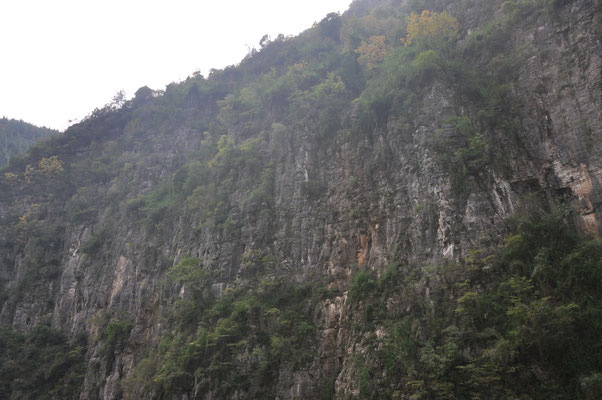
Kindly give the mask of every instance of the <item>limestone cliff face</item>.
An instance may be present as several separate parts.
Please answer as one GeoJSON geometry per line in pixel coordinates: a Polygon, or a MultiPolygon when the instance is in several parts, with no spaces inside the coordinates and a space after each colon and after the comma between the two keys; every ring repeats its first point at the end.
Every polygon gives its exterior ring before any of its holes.
{"type": "MultiPolygon", "coordinates": [[[[271,166],[269,200],[250,206],[244,199],[250,188],[235,184],[225,214],[226,226],[211,225],[193,206],[163,218],[160,229],[149,229],[136,215],[136,199],[153,191],[179,168],[187,154],[204,151],[208,145],[198,120],[215,120],[216,109],[191,96],[167,128],[152,124],[152,98],[136,97],[140,103],[118,112],[121,119],[98,129],[93,119],[72,130],[74,138],[81,131],[99,129],[108,134],[79,146],[77,154],[69,154],[73,174],[85,166],[87,153],[103,145],[122,167],[115,175],[104,176],[95,193],[72,192],[67,199],[5,184],[0,202],[0,239],[8,244],[0,261],[0,323],[24,332],[45,321],[71,335],[84,331],[90,338],[86,376],[80,399],[118,399],[124,396],[125,384],[144,355],[143,351],[171,329],[162,317],[175,300],[187,297],[186,288],[165,278],[166,271],[185,255],[198,257],[214,275],[211,291],[219,298],[226,289],[246,280],[242,267],[244,255],[259,249],[279,259],[278,272],[297,284],[323,282],[337,295],[320,301],[311,312],[316,329],[310,366],[297,370],[284,364],[275,379],[276,399],[317,398],[321,379],[335,376],[335,391],[340,398],[358,395],[353,355],[366,353],[347,294],[352,269],[369,269],[381,274],[395,258],[417,267],[468,256],[470,250],[499,242],[505,234],[504,222],[529,194],[542,194],[548,204],[572,204],[581,231],[598,236],[602,231],[602,59],[600,8],[593,0],[577,0],[518,25],[504,43],[504,54],[521,53],[520,62],[512,66],[517,77],[508,89],[516,112],[510,134],[495,127],[480,132],[488,139],[490,151],[501,157],[502,163],[484,164],[480,173],[468,174],[460,190],[440,160],[434,140],[454,136],[449,117],[476,118],[479,107],[456,85],[437,78],[426,80],[419,88],[406,115],[392,108],[387,119],[359,136],[341,134],[325,139],[310,129],[300,129],[270,118],[252,134],[261,149],[261,159],[271,166]],[[127,339],[109,356],[103,351],[101,331],[112,317],[132,321],[127,339]],[[35,275],[34,282],[27,280],[36,266],[27,252],[33,248],[36,233],[61,219],[61,228],[47,235],[40,258],[54,264],[52,271],[35,275]],[[58,212],[88,196],[87,215],[68,219],[58,212]],[[37,221],[36,231],[17,227],[17,215],[37,221]],[[99,252],[89,244],[98,239],[99,252]]],[[[449,13],[463,16],[459,46],[471,40],[471,35],[499,13],[501,1],[482,7],[476,3],[459,14],[460,2],[449,2],[449,13]]],[[[232,124],[227,133],[240,143],[247,138],[243,127],[232,124]]],[[[251,393],[235,392],[231,398],[253,398],[251,393]]],[[[355,118],[353,108],[337,118],[355,118]]],[[[62,156],[59,142],[55,152],[62,156]]]]}

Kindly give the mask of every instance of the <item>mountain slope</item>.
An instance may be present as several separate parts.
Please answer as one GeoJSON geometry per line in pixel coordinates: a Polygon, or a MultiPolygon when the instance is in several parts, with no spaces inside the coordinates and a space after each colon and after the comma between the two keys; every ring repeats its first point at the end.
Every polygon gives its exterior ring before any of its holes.
{"type": "Polygon", "coordinates": [[[358,1],[342,16],[332,14],[296,38],[278,38],[236,66],[169,85],[163,93],[141,88],[132,101],[97,110],[88,119],[39,145],[5,169],[0,185],[0,268],[2,333],[3,371],[22,364],[18,357],[24,347],[58,368],[37,370],[1,385],[6,396],[35,398],[43,386],[50,397],[91,399],[146,398],[543,398],[594,398],[601,384],[600,313],[601,266],[600,219],[602,150],[600,4],[591,0],[558,2],[358,1]],[[417,37],[408,45],[414,20],[417,37]],[[69,359],[58,356],[69,347],[69,359]]]}
{"type": "Polygon", "coordinates": [[[53,134],[58,132],[45,128],[40,128],[22,121],[10,120],[3,117],[0,121],[0,168],[7,165],[11,157],[23,153],[38,140],[43,137],[53,134]]]}

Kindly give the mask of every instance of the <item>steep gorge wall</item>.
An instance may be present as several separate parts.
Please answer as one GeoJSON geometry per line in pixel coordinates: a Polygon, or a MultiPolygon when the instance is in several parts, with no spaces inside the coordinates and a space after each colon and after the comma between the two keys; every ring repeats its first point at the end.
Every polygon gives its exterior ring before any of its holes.
{"type": "MultiPolygon", "coordinates": [[[[285,364],[277,375],[276,392],[279,399],[316,398],[320,381],[336,375],[335,392],[341,396],[358,394],[353,355],[366,351],[353,321],[358,319],[349,303],[347,291],[353,270],[374,270],[379,275],[396,259],[416,268],[467,257],[471,250],[500,242],[506,233],[504,220],[517,210],[525,196],[540,193],[549,205],[574,204],[577,223],[585,233],[600,234],[602,213],[602,50],[599,9],[593,1],[578,0],[516,27],[504,52],[526,55],[517,67],[518,79],[511,87],[512,101],[516,103],[515,128],[510,136],[494,128],[484,132],[491,148],[505,159],[501,168],[487,164],[479,175],[467,175],[464,188],[458,189],[440,161],[433,139],[453,135],[449,116],[476,118],[479,108],[457,86],[435,78],[416,90],[416,99],[404,115],[392,109],[385,123],[362,135],[341,133],[325,139],[315,132],[268,121],[267,129],[254,133],[264,161],[270,163],[270,200],[251,208],[247,203],[248,186],[235,183],[226,217],[230,224],[218,226],[206,223],[207,218],[189,207],[164,219],[158,229],[139,223],[134,201],[172,177],[187,153],[204,150],[208,142],[195,125],[198,119],[183,112],[166,134],[143,117],[138,127],[131,123],[137,109],[126,114],[118,136],[86,146],[89,152],[97,146],[112,146],[125,167],[97,188],[102,201],[92,206],[94,217],[70,220],[56,233],[52,247],[45,247],[59,261],[57,270],[24,287],[27,272],[35,268],[24,255],[33,244],[27,234],[19,238],[12,254],[4,254],[0,262],[3,296],[0,318],[2,324],[24,332],[45,321],[72,335],[84,331],[91,339],[86,357],[87,369],[81,399],[121,399],[126,379],[131,378],[144,350],[171,329],[162,318],[176,299],[187,297],[186,289],[166,278],[165,272],[185,255],[201,258],[206,268],[216,273],[210,289],[217,295],[247,279],[241,269],[245,255],[255,250],[271,254],[278,260],[277,274],[297,284],[324,284],[337,295],[319,302],[311,313],[316,328],[313,357],[308,367],[297,370],[285,364]],[[103,350],[101,332],[111,318],[132,321],[127,340],[109,356],[103,350]],[[99,252],[84,246],[104,234],[99,252]],[[140,157],[144,160],[128,173],[126,161],[140,157]],[[124,189],[126,195],[112,203],[111,192],[124,189]],[[121,151],[123,136],[129,139],[127,150],[121,151]]],[[[54,212],[67,202],[13,189],[0,203],[1,220],[14,222],[14,215],[25,215],[33,204],[41,204],[40,227],[55,219],[54,212]]],[[[463,28],[469,41],[470,22],[482,20],[488,11],[468,9],[463,28]]],[[[232,125],[228,134],[240,141],[242,129],[232,125]]],[[[87,153],[75,154],[73,164],[82,167],[87,153]]],[[[2,240],[14,235],[3,222],[2,240]]],[[[246,393],[235,393],[231,398],[245,398],[246,393]]]]}

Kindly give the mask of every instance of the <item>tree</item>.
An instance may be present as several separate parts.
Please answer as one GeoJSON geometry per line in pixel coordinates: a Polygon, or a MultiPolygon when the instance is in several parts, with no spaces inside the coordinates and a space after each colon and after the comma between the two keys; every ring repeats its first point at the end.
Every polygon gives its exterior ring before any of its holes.
{"type": "Polygon", "coordinates": [[[109,104],[109,108],[114,109],[118,109],[122,107],[125,104],[126,100],[126,95],[124,90],[119,90],[113,97],[111,102],[109,104]]]}
{"type": "Polygon", "coordinates": [[[334,12],[329,14],[323,19],[322,19],[318,25],[322,34],[327,37],[339,42],[340,38],[340,30],[342,26],[342,22],[339,14],[334,12]]]}
{"type": "Polygon", "coordinates": [[[19,178],[17,174],[9,172],[6,172],[4,175],[4,179],[10,184],[14,184],[19,181],[18,180],[19,178]]]}
{"type": "Polygon", "coordinates": [[[361,45],[354,51],[359,54],[358,61],[361,65],[365,65],[370,71],[373,67],[374,69],[375,64],[384,61],[387,55],[387,50],[385,40],[386,40],[385,36],[371,36],[368,41],[362,41],[361,45]]]}
{"type": "Polygon", "coordinates": [[[457,19],[451,16],[446,12],[436,13],[432,13],[428,10],[423,10],[421,14],[412,13],[409,18],[406,30],[406,37],[400,39],[404,46],[409,46],[415,43],[419,47],[430,49],[438,49],[446,47],[451,42],[456,39],[458,35],[459,25],[457,19]]]}
{"type": "Polygon", "coordinates": [[[269,45],[271,42],[269,34],[265,34],[260,40],[259,44],[261,49],[269,45]]]}
{"type": "Polygon", "coordinates": [[[39,177],[48,178],[53,178],[64,171],[63,164],[62,160],[56,156],[52,156],[48,158],[45,157],[40,160],[37,168],[28,163],[24,174],[25,180],[28,184],[32,182],[35,178],[39,177]]]}

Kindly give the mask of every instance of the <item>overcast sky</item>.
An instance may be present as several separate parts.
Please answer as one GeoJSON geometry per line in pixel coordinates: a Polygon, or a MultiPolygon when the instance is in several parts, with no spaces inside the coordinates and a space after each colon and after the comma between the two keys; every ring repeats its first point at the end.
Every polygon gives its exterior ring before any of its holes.
{"type": "Polygon", "coordinates": [[[81,119],[94,109],[108,103],[117,91],[124,90],[129,99],[139,87],[147,85],[154,89],[163,89],[167,84],[183,80],[197,69],[206,76],[209,70],[237,63],[246,55],[250,47],[256,47],[264,33],[271,36],[296,34],[308,28],[331,12],[344,12],[352,0],[163,0],[0,0],[0,117],[20,119],[38,125],[63,130],[69,125],[69,120],[81,119]]]}

